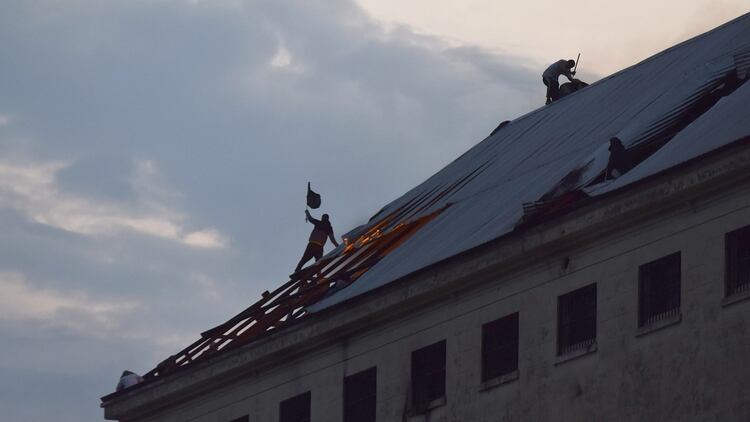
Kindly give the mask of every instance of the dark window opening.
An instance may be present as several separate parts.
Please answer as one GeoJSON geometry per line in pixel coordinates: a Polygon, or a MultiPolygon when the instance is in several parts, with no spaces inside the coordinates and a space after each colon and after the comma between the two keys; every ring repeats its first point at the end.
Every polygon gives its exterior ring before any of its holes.
{"type": "Polygon", "coordinates": [[[518,312],[488,323],[482,326],[482,382],[490,380],[513,372],[518,369],[518,345],[519,341],[518,312]]]}
{"type": "Polygon", "coordinates": [[[563,355],[581,349],[585,349],[594,344],[596,337],[597,290],[595,283],[558,297],[558,355],[563,355]]]}
{"type": "Polygon", "coordinates": [[[681,298],[680,286],[681,280],[681,262],[680,251],[643,265],[639,266],[639,327],[646,326],[679,314],[681,298]]]}
{"type": "Polygon", "coordinates": [[[749,226],[725,234],[726,274],[725,296],[730,296],[750,289],[750,226],[749,226]]]}
{"type": "Polygon", "coordinates": [[[230,422],[249,422],[249,416],[247,415],[231,420],[230,422]]]}
{"type": "Polygon", "coordinates": [[[418,350],[412,352],[411,367],[412,391],[412,398],[414,409],[417,413],[421,413],[425,412],[432,401],[442,398],[445,394],[446,376],[446,341],[444,340],[418,350]]]}
{"type": "Polygon", "coordinates": [[[283,401],[280,404],[280,422],[310,422],[311,393],[309,391],[304,393],[283,401]]]}
{"type": "Polygon", "coordinates": [[[344,378],[344,422],[376,422],[376,396],[377,376],[376,367],[371,368],[344,378]]]}

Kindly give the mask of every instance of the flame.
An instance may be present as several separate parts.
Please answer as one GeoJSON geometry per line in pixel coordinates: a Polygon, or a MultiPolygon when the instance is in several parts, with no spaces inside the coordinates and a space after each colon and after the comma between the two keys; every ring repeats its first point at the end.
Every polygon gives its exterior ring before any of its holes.
{"type": "Polygon", "coordinates": [[[348,238],[344,238],[345,247],[343,253],[347,253],[357,249],[359,249],[379,239],[387,234],[393,233],[401,230],[406,226],[403,222],[398,224],[387,231],[383,231],[384,222],[377,225],[362,235],[358,237],[355,241],[351,242],[348,238]]]}
{"type": "Polygon", "coordinates": [[[362,235],[353,242],[349,243],[347,238],[344,243],[346,244],[344,252],[348,252],[354,249],[358,249],[378,239],[384,235],[383,231],[379,228],[375,228],[362,235]]]}

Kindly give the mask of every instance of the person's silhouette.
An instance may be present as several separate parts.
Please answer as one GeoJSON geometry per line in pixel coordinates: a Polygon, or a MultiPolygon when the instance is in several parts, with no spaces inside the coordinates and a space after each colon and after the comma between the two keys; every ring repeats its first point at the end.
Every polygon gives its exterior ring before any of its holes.
{"type": "Polygon", "coordinates": [[[335,239],[332,227],[330,223],[328,214],[323,214],[320,221],[310,215],[309,211],[305,210],[305,213],[309,222],[314,225],[314,227],[310,235],[308,244],[300,260],[295,269],[295,273],[301,270],[303,265],[312,258],[314,258],[316,262],[323,256],[324,246],[329,237],[331,241],[337,248],[339,245],[335,239]]]}

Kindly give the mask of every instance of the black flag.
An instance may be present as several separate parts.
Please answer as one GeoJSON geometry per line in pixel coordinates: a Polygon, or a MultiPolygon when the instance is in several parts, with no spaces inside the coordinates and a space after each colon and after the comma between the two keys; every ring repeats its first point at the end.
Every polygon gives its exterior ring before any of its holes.
{"type": "Polygon", "coordinates": [[[311,190],[310,183],[309,181],[308,183],[307,194],[307,206],[313,209],[317,209],[321,204],[321,196],[317,193],[311,190]]]}

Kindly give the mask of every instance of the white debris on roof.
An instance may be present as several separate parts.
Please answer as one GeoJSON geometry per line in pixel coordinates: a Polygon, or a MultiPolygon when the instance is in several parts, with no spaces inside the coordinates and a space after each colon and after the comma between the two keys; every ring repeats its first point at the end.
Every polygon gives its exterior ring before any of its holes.
{"type": "Polygon", "coordinates": [[[750,65],[750,14],[746,14],[718,28],[669,49],[556,102],[512,121],[427,180],[381,210],[368,225],[373,225],[390,212],[429,191],[443,189],[482,166],[487,167],[468,183],[421,211],[420,215],[431,213],[449,204],[453,204],[353,283],[307,309],[316,311],[359,295],[445,259],[509,233],[523,216],[523,204],[538,201],[544,197],[586,187],[600,175],[607,164],[609,139],[618,136],[628,148],[671,137],[666,144],[623,176],[614,181],[591,186],[584,190],[590,195],[603,194],[701,155],[750,134],[750,84],[742,85],[698,116],[691,124],[679,126],[688,112],[711,93],[723,87],[729,74],[746,79],[750,65]]]}

